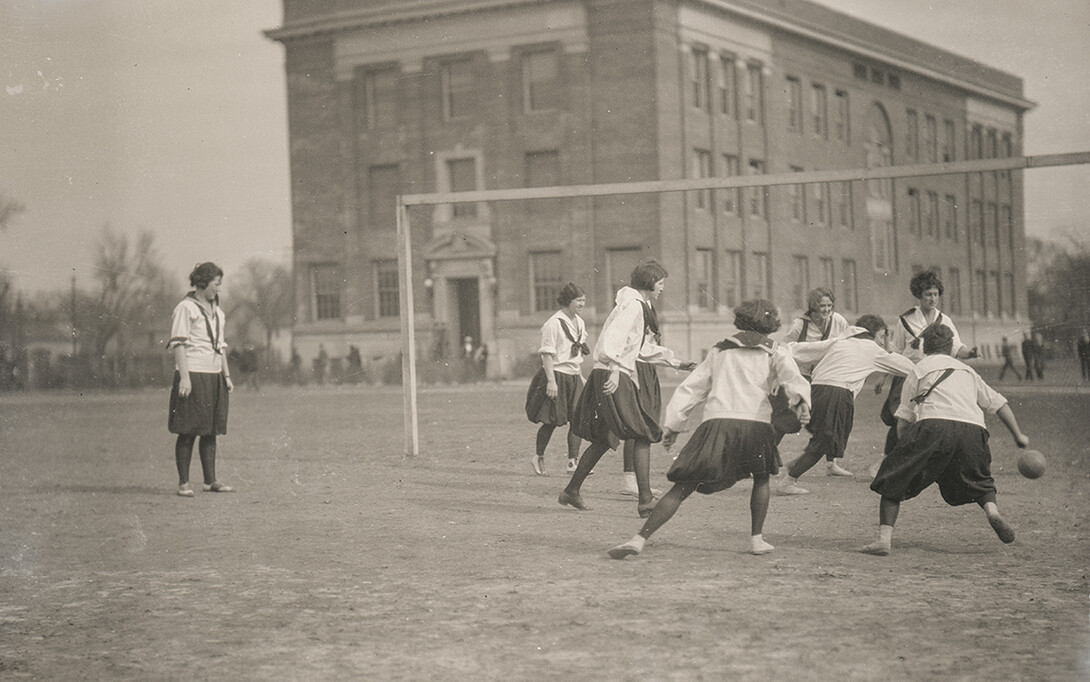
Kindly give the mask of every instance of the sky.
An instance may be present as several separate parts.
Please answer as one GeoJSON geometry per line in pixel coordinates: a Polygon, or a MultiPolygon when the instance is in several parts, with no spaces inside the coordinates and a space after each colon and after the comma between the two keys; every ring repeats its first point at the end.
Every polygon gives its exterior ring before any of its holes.
{"type": "MultiPolygon", "coordinates": [[[[74,276],[81,287],[91,287],[96,245],[105,227],[125,234],[152,231],[165,266],[181,280],[197,261],[214,260],[229,274],[251,257],[288,262],[291,251],[290,189],[283,47],[261,33],[282,23],[282,0],[0,0],[0,193],[27,207],[0,236],[0,266],[23,292],[66,290],[74,276]]],[[[1090,56],[1090,3],[1086,0],[821,0],[825,5],[1023,77],[1026,97],[1039,105],[1025,119],[1025,154],[1030,155],[1090,150],[1090,56]]],[[[1090,166],[1026,171],[1026,225],[1030,236],[1090,242],[1090,166]]]]}

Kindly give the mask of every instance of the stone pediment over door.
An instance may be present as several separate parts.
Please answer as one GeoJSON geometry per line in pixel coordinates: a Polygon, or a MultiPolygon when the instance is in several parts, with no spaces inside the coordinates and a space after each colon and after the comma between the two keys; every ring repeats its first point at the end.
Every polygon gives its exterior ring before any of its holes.
{"type": "Polygon", "coordinates": [[[426,261],[490,259],[495,257],[497,250],[495,244],[490,240],[481,236],[460,232],[450,232],[434,238],[425,245],[424,252],[424,257],[426,261]]]}

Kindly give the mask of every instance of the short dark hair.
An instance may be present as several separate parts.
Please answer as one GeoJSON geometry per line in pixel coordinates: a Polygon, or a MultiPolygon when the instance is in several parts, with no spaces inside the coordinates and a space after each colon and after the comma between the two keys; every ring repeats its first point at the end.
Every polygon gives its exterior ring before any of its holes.
{"type": "Polygon", "coordinates": [[[935,354],[950,354],[953,347],[954,332],[945,325],[935,325],[925,328],[921,334],[921,338],[923,342],[924,353],[928,355],[935,354]]]}
{"type": "Polygon", "coordinates": [[[944,292],[944,287],[941,279],[936,271],[932,270],[925,270],[915,274],[910,281],[910,291],[913,297],[919,299],[925,291],[931,288],[936,288],[941,296],[944,292]]]}
{"type": "Polygon", "coordinates": [[[664,267],[657,261],[652,259],[641,263],[635,267],[631,274],[630,283],[630,287],[643,291],[652,291],[656,282],[667,277],[668,273],[664,267]]]}
{"type": "Polygon", "coordinates": [[[204,262],[196,265],[189,276],[190,285],[198,289],[204,289],[215,279],[224,275],[223,271],[219,266],[212,262],[204,262]]]}
{"type": "Polygon", "coordinates": [[[564,307],[568,306],[571,302],[580,297],[585,296],[585,292],[576,284],[569,282],[558,292],[557,301],[560,306],[564,307]]]}
{"type": "Polygon", "coordinates": [[[879,332],[888,328],[888,326],[880,316],[873,314],[863,314],[857,320],[854,326],[862,327],[868,331],[871,335],[877,335],[879,332]]]}
{"type": "Polygon", "coordinates": [[[778,310],[771,301],[764,299],[748,299],[740,303],[734,310],[734,326],[743,331],[751,331],[767,335],[777,331],[781,326],[778,310]]]}
{"type": "Polygon", "coordinates": [[[824,287],[818,287],[809,292],[807,299],[807,312],[812,311],[817,309],[820,303],[821,298],[825,297],[829,297],[831,302],[835,304],[836,298],[831,289],[824,287]]]}

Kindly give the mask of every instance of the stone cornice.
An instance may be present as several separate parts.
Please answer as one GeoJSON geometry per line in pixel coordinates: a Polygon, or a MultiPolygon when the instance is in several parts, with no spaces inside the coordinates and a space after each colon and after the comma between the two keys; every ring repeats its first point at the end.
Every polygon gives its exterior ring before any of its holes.
{"type": "Polygon", "coordinates": [[[403,0],[395,5],[387,5],[334,14],[315,19],[292,22],[280,28],[267,30],[263,33],[270,39],[282,42],[325,34],[332,34],[385,24],[418,21],[438,17],[485,11],[515,6],[538,5],[553,0],[403,0]]]}

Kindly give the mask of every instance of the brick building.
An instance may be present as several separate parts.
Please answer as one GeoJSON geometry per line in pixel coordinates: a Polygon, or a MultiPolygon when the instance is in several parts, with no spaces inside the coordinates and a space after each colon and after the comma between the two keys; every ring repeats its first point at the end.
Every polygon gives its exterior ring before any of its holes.
{"type": "MultiPolygon", "coordinates": [[[[334,357],[355,343],[370,357],[400,348],[394,203],[397,194],[604,183],[961,161],[1022,154],[1022,115],[1031,108],[1020,78],[802,0],[284,0],[284,25],[266,33],[285,47],[290,132],[297,348],[306,359],[324,345],[334,357]]],[[[465,335],[489,345],[489,375],[507,376],[535,352],[539,325],[555,308],[555,292],[569,280],[588,291],[586,316],[592,332],[610,310],[615,291],[641,257],[658,257],[671,273],[660,309],[667,344],[691,358],[723,336],[730,308],[744,297],[768,296],[788,315],[800,313],[810,287],[831,285],[847,318],[874,311],[889,319],[914,304],[907,287],[914,269],[937,267],[946,283],[943,309],[954,317],[965,341],[990,353],[1000,338],[1027,329],[1022,177],[1015,171],[876,181],[575,199],[416,207],[412,212],[416,325],[421,355],[458,356],[465,335]]]]}

